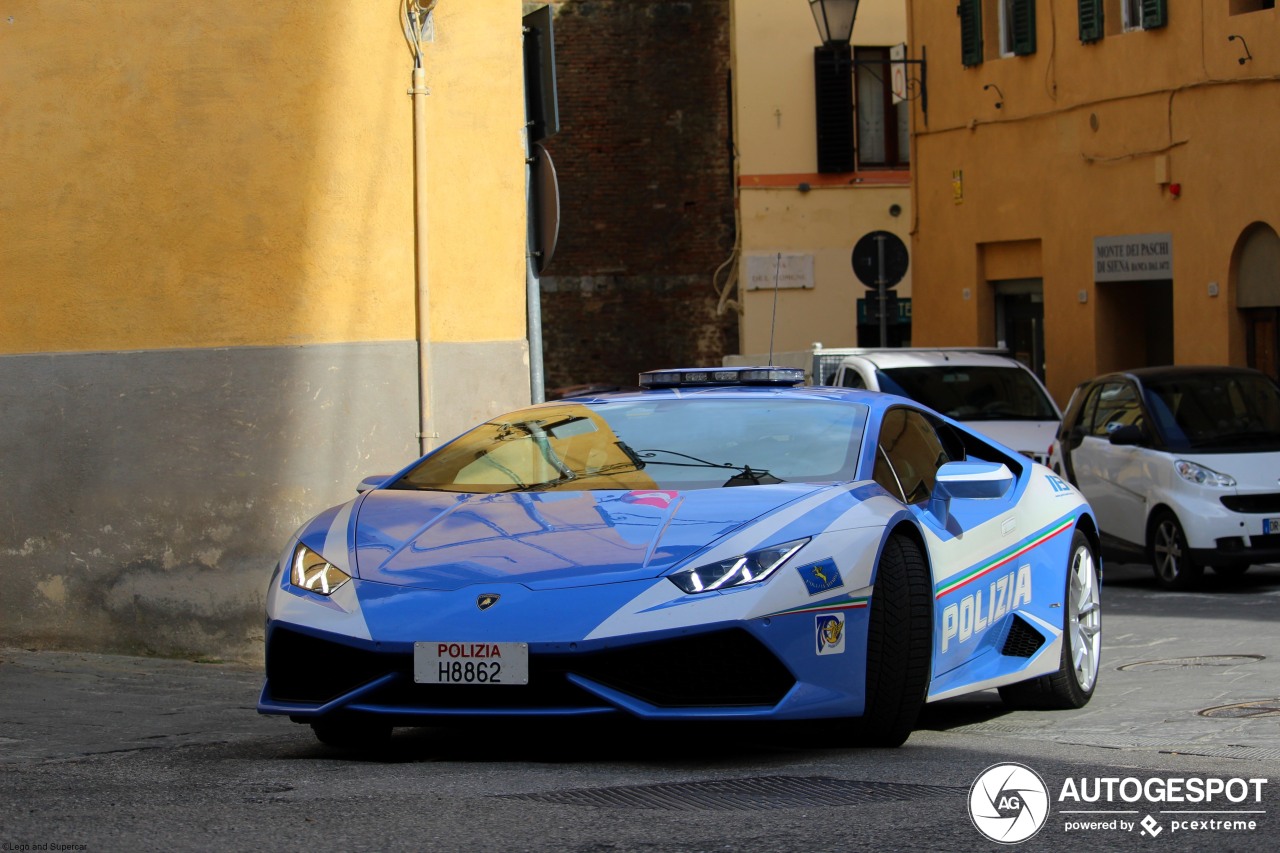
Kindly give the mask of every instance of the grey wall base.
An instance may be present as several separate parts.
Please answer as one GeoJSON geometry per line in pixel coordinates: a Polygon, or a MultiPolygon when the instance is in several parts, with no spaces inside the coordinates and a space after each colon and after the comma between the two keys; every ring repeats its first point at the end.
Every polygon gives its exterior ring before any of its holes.
{"type": "MultiPolygon", "coordinates": [[[[298,524],[327,506],[347,500],[361,476],[396,471],[418,456],[417,345],[412,341],[367,344],[0,356],[0,482],[5,493],[0,514],[0,644],[218,658],[260,659],[266,582],[281,551],[298,524]]],[[[438,346],[439,374],[448,378],[436,392],[437,404],[469,417],[474,407],[511,409],[528,400],[528,371],[520,362],[523,343],[438,346]]]]}

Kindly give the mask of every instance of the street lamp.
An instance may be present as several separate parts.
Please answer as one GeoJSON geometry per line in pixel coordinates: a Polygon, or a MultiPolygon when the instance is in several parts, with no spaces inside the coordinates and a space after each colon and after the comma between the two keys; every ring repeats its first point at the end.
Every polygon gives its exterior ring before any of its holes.
{"type": "Polygon", "coordinates": [[[841,173],[854,171],[853,59],[850,42],[859,0],[809,0],[809,4],[823,44],[814,49],[815,94],[818,173],[841,173]]]}
{"type": "Polygon", "coordinates": [[[839,44],[849,44],[860,0],[809,0],[810,7],[824,45],[839,44]]]}

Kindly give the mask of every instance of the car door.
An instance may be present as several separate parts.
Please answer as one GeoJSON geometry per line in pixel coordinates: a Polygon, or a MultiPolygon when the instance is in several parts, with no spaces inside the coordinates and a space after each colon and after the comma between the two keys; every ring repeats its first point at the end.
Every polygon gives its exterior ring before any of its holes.
{"type": "MultiPolygon", "coordinates": [[[[936,426],[926,414],[900,406],[885,413],[878,435],[873,479],[890,493],[907,504],[922,524],[936,535],[929,537],[930,566],[935,590],[942,579],[989,562],[1007,543],[1004,538],[1016,530],[1015,504],[1005,499],[966,501],[965,520],[961,525],[945,524],[930,510],[930,500],[936,487],[939,469],[948,462],[965,460],[965,447],[945,424],[936,426]],[[995,535],[977,532],[979,527],[995,521],[995,535]]],[[[991,617],[999,608],[991,596],[992,587],[981,589],[960,593],[935,612],[935,641],[931,663],[934,676],[944,675],[971,661],[987,648],[982,641],[988,631],[999,630],[1002,623],[991,617]],[[948,634],[948,625],[956,629],[948,634]]],[[[1010,579],[1000,579],[1001,590],[1010,601],[1010,579]]]]}
{"type": "Polygon", "coordinates": [[[1142,486],[1144,465],[1142,448],[1131,445],[1113,445],[1110,440],[1110,434],[1121,427],[1136,426],[1149,434],[1150,430],[1137,387],[1126,378],[1100,382],[1089,391],[1084,403],[1076,435],[1079,443],[1066,451],[1070,458],[1069,470],[1077,487],[1085,496],[1094,510],[1104,533],[1138,545],[1145,542],[1146,493],[1142,486]]]}

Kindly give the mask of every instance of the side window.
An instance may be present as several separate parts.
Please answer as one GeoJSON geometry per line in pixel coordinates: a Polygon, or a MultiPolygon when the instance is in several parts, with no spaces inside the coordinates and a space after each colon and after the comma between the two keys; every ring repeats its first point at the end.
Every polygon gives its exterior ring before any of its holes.
{"type": "Polygon", "coordinates": [[[1096,385],[1088,390],[1088,395],[1082,406],[1082,411],[1078,422],[1078,426],[1083,434],[1093,434],[1093,429],[1101,387],[1096,385]]]}
{"type": "Polygon", "coordinates": [[[877,445],[877,455],[873,476],[877,483],[906,503],[914,504],[928,500],[935,485],[937,469],[952,459],[933,427],[920,413],[904,408],[895,408],[886,413],[882,423],[877,445]]]}
{"type": "Polygon", "coordinates": [[[1144,420],[1141,407],[1134,387],[1127,382],[1109,382],[1102,385],[1097,396],[1096,409],[1089,434],[1100,437],[1105,437],[1118,428],[1130,425],[1144,425],[1144,420]]]}
{"type": "Polygon", "coordinates": [[[854,368],[845,368],[841,378],[841,386],[856,389],[865,389],[866,385],[861,376],[854,368]]]}

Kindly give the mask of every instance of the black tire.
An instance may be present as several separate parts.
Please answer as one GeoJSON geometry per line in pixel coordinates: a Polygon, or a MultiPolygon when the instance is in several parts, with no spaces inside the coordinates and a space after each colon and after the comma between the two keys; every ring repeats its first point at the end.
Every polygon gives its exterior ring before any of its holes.
{"type": "Polygon", "coordinates": [[[392,726],[383,723],[358,720],[337,721],[312,723],[311,726],[317,739],[324,745],[337,748],[368,751],[381,749],[389,743],[392,732],[392,726]]]}
{"type": "Polygon", "coordinates": [[[1006,705],[1016,709],[1061,710],[1080,708],[1087,704],[1095,690],[1100,666],[1101,634],[1100,583],[1095,552],[1087,536],[1077,528],[1073,534],[1067,568],[1065,595],[1063,602],[1063,624],[1060,665],[1056,672],[1011,685],[1000,687],[999,694],[1006,705]]]}
{"type": "Polygon", "coordinates": [[[1237,578],[1243,575],[1249,569],[1251,564],[1245,563],[1228,563],[1230,564],[1214,565],[1211,567],[1216,575],[1220,575],[1226,578],[1237,578]]]}
{"type": "Polygon", "coordinates": [[[864,714],[855,728],[855,741],[858,745],[885,748],[898,747],[908,739],[924,704],[928,685],[932,647],[931,583],[929,569],[918,544],[906,535],[894,534],[887,541],[880,558],[873,589],[868,631],[864,714]]]}
{"type": "Polygon", "coordinates": [[[1191,557],[1184,532],[1176,516],[1168,509],[1160,509],[1152,516],[1148,539],[1148,554],[1157,583],[1161,588],[1174,591],[1191,589],[1198,585],[1203,577],[1204,567],[1191,557]]]}

